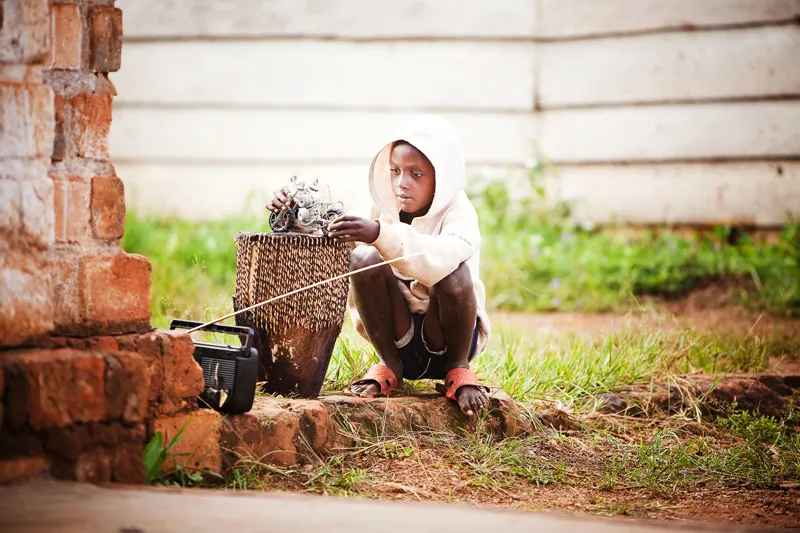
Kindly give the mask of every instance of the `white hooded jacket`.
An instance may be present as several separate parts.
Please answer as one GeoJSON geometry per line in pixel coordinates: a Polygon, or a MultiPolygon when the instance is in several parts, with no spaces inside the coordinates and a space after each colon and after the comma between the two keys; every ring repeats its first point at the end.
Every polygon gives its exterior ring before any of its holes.
{"type": "MultiPolygon", "coordinates": [[[[385,261],[420,252],[424,253],[391,265],[411,312],[424,314],[428,310],[430,288],[457,269],[461,263],[466,262],[471,274],[478,307],[478,336],[476,354],[485,349],[490,333],[490,325],[485,309],[485,288],[479,277],[479,265],[481,238],[476,211],[464,191],[466,180],[465,160],[460,140],[455,130],[448,121],[436,115],[420,115],[403,124],[383,146],[372,161],[369,177],[369,187],[373,202],[367,216],[380,222],[380,235],[372,244],[385,261]],[[435,194],[427,215],[414,218],[410,224],[400,222],[400,209],[391,181],[389,160],[392,144],[400,140],[408,142],[426,155],[435,168],[435,194]],[[398,280],[411,281],[409,286],[398,280]]],[[[364,338],[368,338],[355,306],[351,291],[348,308],[357,330],[364,338]]]]}

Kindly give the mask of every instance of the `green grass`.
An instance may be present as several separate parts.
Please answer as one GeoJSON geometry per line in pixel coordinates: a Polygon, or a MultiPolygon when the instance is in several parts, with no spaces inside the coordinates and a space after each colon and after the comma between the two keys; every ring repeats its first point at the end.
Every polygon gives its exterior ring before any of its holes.
{"type": "Polygon", "coordinates": [[[490,182],[470,195],[479,213],[483,238],[482,266],[489,307],[522,311],[553,311],[558,310],[605,311],[629,308],[640,296],[653,295],[669,298],[684,295],[693,288],[715,280],[736,280],[738,287],[726,303],[742,304],[773,313],[796,314],[800,311],[800,224],[788,225],[774,244],[756,241],[746,235],[734,239],[735,233],[731,228],[720,227],[704,232],[674,232],[667,229],[626,232],[591,229],[567,218],[567,210],[546,210],[536,197],[514,198],[502,182],[490,182]]]}
{"type": "MultiPolygon", "coordinates": [[[[750,287],[735,294],[736,302],[782,314],[797,313],[800,308],[799,225],[788,226],[774,245],[742,238],[736,246],[727,243],[728,230],[720,229],[711,234],[686,236],[667,231],[641,233],[623,240],[611,231],[588,231],[564,217],[559,210],[543,210],[536,197],[514,199],[500,182],[491,182],[480,189],[474,187],[470,194],[479,212],[483,232],[482,277],[487,286],[488,308],[528,311],[559,310],[637,310],[635,299],[647,294],[678,295],[705,279],[735,277],[751,279],[750,287]]],[[[553,339],[540,336],[523,341],[519,335],[495,331],[490,348],[474,366],[485,381],[500,387],[521,401],[554,398],[571,405],[618,386],[648,381],[672,373],[750,371],[764,369],[770,356],[790,355],[798,342],[750,337],[736,339],[719,336],[700,336],[688,330],[671,333],[642,331],[617,333],[594,341],[578,338],[553,339]]],[[[235,279],[236,247],[233,239],[237,231],[267,231],[267,218],[196,222],[141,216],[129,212],[123,246],[128,251],[146,255],[153,264],[153,326],[165,329],[172,318],[208,320],[230,312],[235,279]]],[[[374,351],[354,333],[348,320],[327,374],[326,388],[339,390],[366,370],[375,359],[374,351]]]]}
{"type": "MultiPolygon", "coordinates": [[[[736,280],[735,287],[725,303],[740,304],[772,313],[790,315],[800,313],[800,224],[786,226],[776,243],[770,244],[743,237],[734,244],[728,244],[732,229],[724,228],[689,235],[668,231],[644,231],[625,237],[614,231],[589,230],[563,216],[560,210],[544,210],[536,197],[513,198],[502,182],[491,182],[481,188],[474,187],[470,195],[479,212],[483,240],[481,276],[487,288],[487,308],[518,311],[624,311],[636,306],[642,296],[675,297],[712,280],[736,280]]],[[[127,218],[123,246],[126,251],[146,255],[153,263],[153,324],[164,328],[171,318],[208,319],[230,311],[235,278],[236,247],[233,240],[237,231],[267,231],[267,218],[195,222],[138,215],[132,211],[127,218]]]]}
{"type": "MultiPolygon", "coordinates": [[[[788,338],[779,340],[752,336],[740,338],[727,335],[701,334],[691,330],[657,331],[626,331],[606,334],[601,339],[590,339],[575,335],[541,335],[528,339],[515,332],[496,332],[497,338],[470,366],[486,384],[500,388],[519,401],[527,403],[537,400],[556,401],[576,409],[593,408],[592,399],[602,392],[618,390],[622,386],[655,382],[664,385],[674,374],[752,372],[766,369],[771,358],[792,358],[800,347],[800,341],[788,338]]],[[[325,383],[325,389],[339,390],[362,375],[378,359],[370,346],[347,330],[336,345],[325,383]]],[[[406,383],[407,387],[432,389],[431,383],[406,383]]]]}
{"type": "Polygon", "coordinates": [[[232,311],[231,299],[235,283],[236,261],[236,248],[234,237],[238,231],[265,231],[268,227],[266,219],[261,221],[237,219],[219,221],[191,222],[175,218],[165,218],[138,216],[134,213],[129,213],[126,219],[126,231],[122,243],[124,250],[144,255],[150,260],[153,267],[152,282],[152,324],[158,328],[166,328],[173,317],[194,320],[212,319],[232,311]]]}

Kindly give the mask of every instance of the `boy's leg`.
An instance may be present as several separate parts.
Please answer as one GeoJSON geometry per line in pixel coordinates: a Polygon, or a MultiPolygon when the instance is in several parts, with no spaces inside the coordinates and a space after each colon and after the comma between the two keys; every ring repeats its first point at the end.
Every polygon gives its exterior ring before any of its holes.
{"type": "MultiPolygon", "coordinates": [[[[455,271],[435,285],[432,291],[430,306],[426,314],[423,334],[430,350],[435,351],[446,349],[446,372],[458,368],[469,368],[469,354],[477,317],[477,302],[469,269],[466,263],[462,263],[455,271]]],[[[462,386],[455,395],[463,413],[470,415],[476,413],[488,403],[488,397],[480,388],[473,386],[462,386]]]]}
{"type": "MultiPolygon", "coordinates": [[[[403,337],[410,330],[412,319],[407,304],[397,285],[397,281],[389,265],[383,265],[352,276],[351,279],[356,307],[370,340],[383,364],[390,368],[398,380],[398,386],[402,386],[403,366],[394,341],[403,337]]],[[[375,248],[370,246],[359,246],[350,253],[350,271],[377,264],[383,261],[375,248]]],[[[353,393],[372,394],[379,392],[379,387],[373,383],[351,385],[353,393]]]]}

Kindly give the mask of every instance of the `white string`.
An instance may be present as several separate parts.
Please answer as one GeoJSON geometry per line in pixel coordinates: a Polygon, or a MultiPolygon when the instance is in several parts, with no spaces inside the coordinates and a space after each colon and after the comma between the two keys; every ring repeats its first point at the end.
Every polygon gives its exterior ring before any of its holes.
{"type": "Polygon", "coordinates": [[[345,278],[361,272],[388,264],[403,260],[423,254],[425,252],[418,252],[416,253],[385,261],[330,278],[313,284],[269,299],[215,319],[195,327],[188,330],[187,333],[191,333],[199,330],[216,323],[244,312],[260,307],[267,304],[330,282],[345,278]]]}

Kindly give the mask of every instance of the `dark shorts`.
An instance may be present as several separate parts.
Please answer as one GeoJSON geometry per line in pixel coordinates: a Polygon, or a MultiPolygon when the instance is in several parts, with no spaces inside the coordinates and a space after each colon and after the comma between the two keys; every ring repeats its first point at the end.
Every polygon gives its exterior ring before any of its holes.
{"type": "MultiPolygon", "coordinates": [[[[437,354],[429,351],[423,339],[423,326],[425,314],[411,314],[413,320],[414,330],[413,336],[406,345],[398,349],[403,365],[403,378],[411,380],[424,379],[445,379],[445,370],[446,354],[437,354]]],[[[473,332],[468,358],[470,362],[475,356],[478,337],[477,322],[473,332]]]]}

